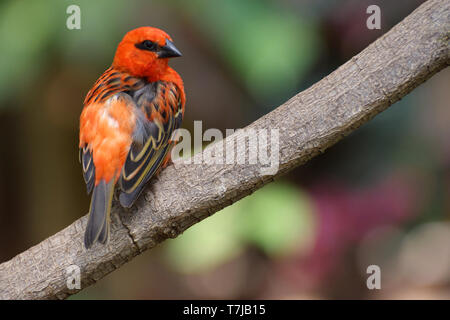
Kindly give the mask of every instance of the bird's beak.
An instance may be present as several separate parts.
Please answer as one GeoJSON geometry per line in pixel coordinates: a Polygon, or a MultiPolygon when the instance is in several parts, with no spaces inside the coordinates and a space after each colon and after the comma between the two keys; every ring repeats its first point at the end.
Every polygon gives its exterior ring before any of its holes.
{"type": "Polygon", "coordinates": [[[173,42],[167,39],[166,38],[166,42],[165,46],[161,47],[159,51],[158,52],[158,58],[167,58],[178,57],[182,56],[182,54],[175,46],[173,42]]]}

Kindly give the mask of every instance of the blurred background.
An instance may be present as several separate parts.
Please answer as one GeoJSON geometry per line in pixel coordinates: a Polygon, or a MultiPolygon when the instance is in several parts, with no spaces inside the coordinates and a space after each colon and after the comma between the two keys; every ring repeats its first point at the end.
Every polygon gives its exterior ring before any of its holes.
{"type": "MultiPolygon", "coordinates": [[[[90,199],[86,194],[78,157],[78,122],[84,96],[98,77],[111,63],[116,46],[127,31],[145,25],[160,27],[169,33],[185,56],[170,63],[184,78],[188,100],[183,127],[193,129],[193,120],[203,120],[203,129],[244,127],[333,71],[399,22],[423,2],[416,0],[388,1],[287,0],[93,1],[37,1],[3,0],[0,4],[0,136],[0,262],[5,261],[52,235],[87,213],[90,199]],[[382,30],[368,30],[366,9],[371,3],[381,6],[382,30]],[[68,30],[66,9],[72,3],[81,7],[81,30],[68,30]]],[[[363,299],[450,298],[450,73],[447,68],[322,155],[248,197],[194,226],[179,237],[144,253],[97,283],[70,298],[97,299],[235,298],[306,299],[359,298],[363,299]],[[366,268],[373,264],[381,267],[381,290],[368,290],[366,268]]]]}

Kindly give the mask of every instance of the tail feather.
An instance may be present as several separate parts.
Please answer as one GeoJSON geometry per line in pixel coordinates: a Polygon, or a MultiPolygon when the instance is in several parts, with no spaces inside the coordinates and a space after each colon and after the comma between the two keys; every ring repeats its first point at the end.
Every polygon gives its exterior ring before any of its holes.
{"type": "Polygon", "coordinates": [[[97,241],[101,243],[105,245],[109,238],[110,224],[109,220],[110,214],[110,210],[107,215],[107,217],[104,222],[104,224],[102,228],[97,241]]]}
{"type": "Polygon", "coordinates": [[[94,188],[92,196],[88,221],[86,228],[84,240],[85,247],[88,249],[97,241],[101,243],[106,243],[109,237],[109,233],[110,215],[112,198],[114,190],[114,178],[108,184],[102,179],[94,188]]]}

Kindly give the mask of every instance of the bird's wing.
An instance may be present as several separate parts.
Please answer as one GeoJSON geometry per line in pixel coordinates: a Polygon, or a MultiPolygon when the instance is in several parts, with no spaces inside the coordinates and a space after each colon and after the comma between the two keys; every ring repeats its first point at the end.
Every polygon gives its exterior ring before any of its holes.
{"type": "Polygon", "coordinates": [[[145,86],[146,82],[142,79],[130,76],[128,73],[121,72],[111,67],[105,71],[94,84],[92,88],[88,93],[84,101],[84,105],[88,105],[92,103],[100,103],[105,101],[114,95],[118,93],[124,92],[126,93],[133,92],[140,89],[145,86]]]}
{"type": "Polygon", "coordinates": [[[180,127],[183,115],[183,109],[181,95],[181,91],[172,82],[159,82],[151,83],[134,92],[132,96],[138,108],[141,112],[137,119],[136,128],[133,137],[133,141],[121,172],[119,183],[122,190],[120,197],[121,206],[130,207],[141,193],[144,186],[156,172],[163,162],[170,149],[169,141],[174,131],[180,127]]]}
{"type": "Polygon", "coordinates": [[[86,185],[87,189],[87,193],[90,194],[93,188],[95,180],[95,167],[93,161],[92,151],[88,148],[87,144],[80,148],[79,149],[79,161],[80,161],[82,165],[83,175],[86,185]]]}

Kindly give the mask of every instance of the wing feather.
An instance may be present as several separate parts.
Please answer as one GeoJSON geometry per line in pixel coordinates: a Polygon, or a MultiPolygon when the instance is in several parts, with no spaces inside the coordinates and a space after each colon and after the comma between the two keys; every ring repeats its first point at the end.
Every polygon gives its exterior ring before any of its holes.
{"type": "Polygon", "coordinates": [[[179,106],[181,94],[176,86],[170,83],[160,82],[149,84],[135,93],[134,98],[137,103],[137,107],[142,111],[143,119],[140,119],[135,131],[133,142],[121,173],[119,184],[122,190],[120,197],[121,206],[130,207],[134,202],[142,191],[145,185],[157,171],[163,162],[170,149],[170,139],[173,133],[181,125],[182,111],[180,117],[179,106]]]}
{"type": "Polygon", "coordinates": [[[94,186],[95,178],[95,167],[93,161],[92,151],[90,151],[86,144],[85,146],[79,149],[80,155],[80,161],[82,165],[83,174],[84,180],[86,184],[87,189],[87,193],[90,194],[91,193],[94,186]]]}

